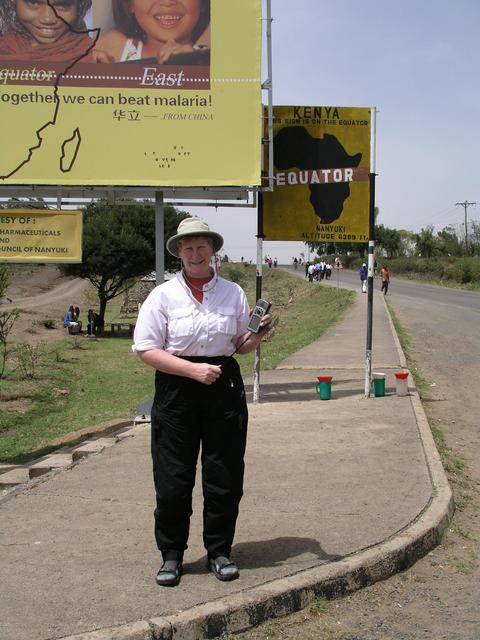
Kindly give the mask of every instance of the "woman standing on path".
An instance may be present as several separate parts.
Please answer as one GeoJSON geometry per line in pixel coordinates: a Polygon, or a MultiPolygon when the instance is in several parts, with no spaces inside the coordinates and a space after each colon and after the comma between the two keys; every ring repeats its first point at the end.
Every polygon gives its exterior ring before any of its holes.
{"type": "Polygon", "coordinates": [[[133,348],[144,362],[156,369],[155,385],[156,389],[151,415],[153,472],[156,492],[155,533],[157,545],[163,556],[163,564],[156,577],[157,585],[174,586],[180,582],[184,552],[187,546],[197,459],[201,444],[202,476],[204,504],[203,539],[207,554],[207,566],[220,581],[232,580],[239,577],[238,568],[230,558],[239,504],[243,491],[244,456],[248,417],[244,387],[238,364],[230,355],[237,350],[241,355],[252,351],[271,328],[271,318],[266,314],[258,334],[248,333],[249,309],[245,294],[238,285],[220,277],[210,266],[212,257],[223,245],[223,238],[198,218],[187,218],[180,223],[176,234],[167,241],[167,250],[182,261],[182,271],[173,279],[155,288],[141,307],[135,330],[133,348]]]}

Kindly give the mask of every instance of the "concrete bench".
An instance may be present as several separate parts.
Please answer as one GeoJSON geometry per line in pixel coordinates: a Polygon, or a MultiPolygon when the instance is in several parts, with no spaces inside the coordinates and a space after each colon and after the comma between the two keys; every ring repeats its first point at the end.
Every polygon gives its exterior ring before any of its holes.
{"type": "Polygon", "coordinates": [[[110,331],[112,336],[117,335],[125,335],[132,336],[135,328],[135,323],[110,323],[110,331]]]}

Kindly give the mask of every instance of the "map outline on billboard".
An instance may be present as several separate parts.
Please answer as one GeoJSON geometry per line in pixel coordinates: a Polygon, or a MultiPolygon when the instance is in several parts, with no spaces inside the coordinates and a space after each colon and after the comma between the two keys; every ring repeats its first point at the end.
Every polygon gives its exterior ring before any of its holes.
{"type": "MultiPolygon", "coordinates": [[[[8,20],[0,10],[0,131],[4,150],[0,162],[0,185],[185,186],[255,186],[260,184],[262,116],[261,107],[261,0],[192,0],[195,15],[156,16],[153,28],[137,12],[134,17],[136,26],[125,24],[125,17],[111,11],[105,0],[81,0],[86,13],[61,20],[66,29],[56,42],[34,42],[36,35],[14,12],[8,20]],[[178,33],[178,42],[171,40],[158,50],[152,49],[148,29],[156,28],[159,24],[167,33],[178,33]]],[[[64,3],[43,3],[43,9],[59,12],[64,3]]],[[[114,9],[126,4],[120,0],[113,0],[114,9]]]]}

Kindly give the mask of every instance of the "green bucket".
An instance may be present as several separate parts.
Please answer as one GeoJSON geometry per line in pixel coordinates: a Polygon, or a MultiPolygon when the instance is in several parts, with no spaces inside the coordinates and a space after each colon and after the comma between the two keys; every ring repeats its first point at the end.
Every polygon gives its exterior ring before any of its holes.
{"type": "Polygon", "coordinates": [[[320,376],[316,378],[320,381],[316,385],[317,394],[318,393],[321,400],[331,400],[331,394],[332,376],[320,376]]]}
{"type": "Polygon", "coordinates": [[[373,377],[371,385],[372,390],[375,397],[385,397],[385,374],[379,373],[373,373],[373,377]]]}

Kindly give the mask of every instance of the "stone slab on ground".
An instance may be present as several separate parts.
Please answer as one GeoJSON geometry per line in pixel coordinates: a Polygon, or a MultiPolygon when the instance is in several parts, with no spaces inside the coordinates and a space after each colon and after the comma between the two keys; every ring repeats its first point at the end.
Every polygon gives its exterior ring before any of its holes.
{"type": "Polygon", "coordinates": [[[30,478],[34,478],[49,472],[50,470],[60,468],[69,468],[73,463],[72,455],[69,453],[59,453],[48,456],[28,466],[30,478]]]}
{"type": "Polygon", "coordinates": [[[4,489],[25,483],[30,479],[29,472],[28,468],[19,467],[7,472],[0,475],[0,488],[4,489]]]}

